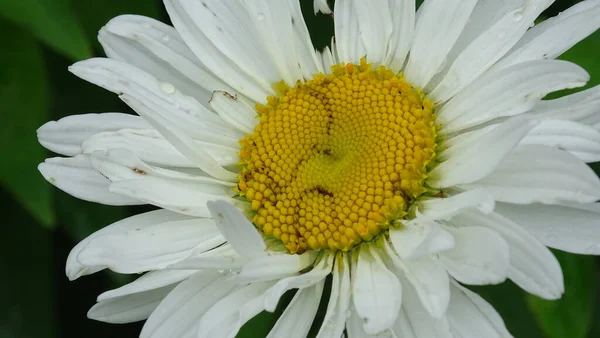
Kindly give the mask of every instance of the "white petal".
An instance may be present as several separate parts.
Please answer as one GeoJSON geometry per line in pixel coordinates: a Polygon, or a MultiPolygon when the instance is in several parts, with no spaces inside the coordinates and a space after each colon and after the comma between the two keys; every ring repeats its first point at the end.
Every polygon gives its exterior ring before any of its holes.
{"type": "Polygon", "coordinates": [[[390,240],[394,247],[400,258],[410,260],[415,259],[435,253],[450,249],[454,246],[454,240],[451,234],[441,228],[437,223],[426,218],[417,218],[409,222],[399,229],[390,229],[389,234],[390,240]]]}
{"type": "MultiPolygon", "coordinates": [[[[217,77],[203,64],[199,60],[188,47],[174,28],[156,20],[147,17],[134,15],[121,15],[108,22],[103,31],[123,39],[127,39],[130,45],[143,52],[145,56],[155,62],[143,64],[139,58],[129,58],[124,60],[152,74],[157,71],[156,67],[143,67],[157,64],[162,68],[172,73],[177,72],[178,76],[186,77],[204,89],[203,95],[210,97],[212,90],[230,90],[232,89],[217,77]]],[[[128,54],[124,55],[120,54],[121,58],[132,55],[128,54]]],[[[203,100],[200,102],[208,102],[203,100]]]]}
{"type": "Polygon", "coordinates": [[[173,147],[199,168],[214,177],[223,180],[232,182],[236,181],[237,174],[223,168],[219,163],[203,146],[187,135],[180,129],[169,122],[169,120],[160,115],[156,110],[144,102],[124,94],[120,98],[135,110],[146,118],[162,135],[173,147]]]}
{"type": "MultiPolygon", "coordinates": [[[[238,1],[221,1],[209,0],[202,2],[191,0],[180,0],[176,2],[179,7],[189,15],[191,22],[186,23],[186,28],[196,30],[212,44],[226,58],[230,60],[243,71],[250,76],[265,89],[269,89],[271,84],[281,80],[280,70],[272,56],[269,49],[264,46],[260,29],[254,21],[259,19],[258,14],[250,13],[246,5],[238,1]]],[[[195,51],[202,62],[208,65],[206,52],[199,54],[195,51]]],[[[263,13],[262,19],[267,20],[268,13],[263,13]]],[[[184,40],[185,35],[181,33],[184,40]]],[[[189,46],[194,50],[193,46],[189,46]]]]}
{"type": "Polygon", "coordinates": [[[521,144],[543,145],[565,150],[578,157],[583,161],[588,163],[600,161],[600,131],[590,126],[577,122],[562,120],[542,120],[538,126],[531,130],[529,134],[522,140],[521,144]]]}
{"type": "Polygon", "coordinates": [[[367,55],[366,49],[360,34],[360,27],[358,21],[358,14],[354,5],[354,0],[339,0],[334,3],[334,12],[335,18],[334,22],[336,47],[337,51],[338,61],[342,62],[358,64],[361,58],[367,55]]]}
{"type": "MultiPolygon", "coordinates": [[[[143,160],[149,163],[170,167],[196,167],[196,165],[183,155],[157,131],[153,129],[142,129],[136,130],[127,129],[123,129],[113,132],[105,132],[97,134],[91,137],[84,142],[81,150],[88,155],[96,151],[107,151],[118,148],[123,148],[131,151],[143,160]]],[[[238,153],[240,149],[239,146],[234,147],[199,141],[194,141],[195,145],[204,150],[222,166],[227,166],[236,165],[239,161],[238,153]]]]}
{"type": "Polygon", "coordinates": [[[305,338],[308,334],[318,309],[323,291],[325,281],[321,281],[313,286],[298,290],[294,297],[269,333],[268,338],[278,338],[282,337],[295,338],[305,338]]]}
{"type": "MultiPolygon", "coordinates": [[[[315,48],[311,44],[307,47],[305,38],[302,45],[297,45],[294,41],[296,37],[295,27],[292,17],[291,1],[249,0],[242,0],[248,13],[252,23],[258,34],[256,42],[260,41],[264,47],[266,54],[270,56],[272,65],[278,70],[279,76],[278,80],[282,79],[290,86],[295,86],[297,81],[303,79],[303,74],[298,57],[299,53],[296,52],[296,48],[312,50],[315,48]]],[[[302,16],[297,17],[293,20],[303,20],[302,16]]],[[[226,16],[224,23],[231,24],[226,16]]],[[[240,35],[235,30],[233,35],[240,35]]],[[[245,31],[252,28],[244,27],[245,31]]],[[[230,8],[230,10],[236,10],[236,8],[230,8]]],[[[308,31],[304,33],[308,36],[308,31]]]]}
{"type": "Polygon", "coordinates": [[[555,205],[549,206],[550,205],[533,204],[524,206],[500,203],[497,212],[520,225],[535,236],[538,240],[547,246],[565,251],[579,254],[596,255],[600,255],[600,210],[595,211],[591,210],[583,210],[575,207],[555,205]]]}
{"type": "Polygon", "coordinates": [[[357,259],[353,262],[352,273],[352,298],[357,312],[364,321],[363,328],[367,334],[375,335],[383,332],[391,328],[396,321],[402,302],[402,287],[396,275],[387,269],[384,264],[377,251],[373,250],[371,245],[361,246],[357,259]]]}
{"type": "Polygon", "coordinates": [[[555,60],[539,60],[515,65],[502,70],[488,72],[468,86],[439,110],[437,122],[443,124],[443,133],[451,133],[481,124],[499,117],[510,116],[521,114],[533,108],[536,103],[549,93],[558,90],[579,87],[585,85],[589,79],[589,75],[584,69],[570,62],[555,60]]]}
{"type": "Polygon", "coordinates": [[[101,114],[87,114],[67,116],[57,121],[51,121],[46,123],[37,130],[38,141],[46,148],[56,153],[68,156],[76,156],[82,152],[81,146],[83,142],[95,134],[108,131],[115,131],[121,129],[147,129],[151,126],[139,116],[119,113],[103,113],[101,114]]]}
{"type": "Polygon", "coordinates": [[[332,12],[327,3],[327,0],[314,0],[314,4],[313,6],[314,10],[314,14],[316,14],[319,12],[326,14],[331,14],[332,12]]]}
{"type": "Polygon", "coordinates": [[[466,210],[473,209],[478,209],[484,213],[489,213],[493,211],[495,203],[492,195],[487,191],[478,189],[474,189],[452,196],[444,198],[433,198],[421,202],[417,202],[419,206],[419,210],[423,216],[433,220],[448,220],[466,210]]]}
{"type": "Polygon", "coordinates": [[[159,288],[100,301],[91,308],[87,313],[88,318],[108,323],[121,324],[139,321],[147,319],[160,303],[175,286],[171,285],[159,288]]]}
{"type": "Polygon", "coordinates": [[[181,283],[165,298],[147,320],[140,335],[141,338],[191,337],[195,337],[198,327],[198,322],[205,312],[214,304],[233,291],[237,289],[236,283],[232,280],[216,272],[201,272],[181,283]]]}
{"type": "Polygon", "coordinates": [[[390,9],[392,13],[393,27],[392,35],[390,38],[388,53],[386,60],[386,65],[395,72],[400,72],[403,68],[413,40],[415,28],[416,14],[416,5],[415,1],[397,0],[390,0],[390,9]]]}
{"type": "Polygon", "coordinates": [[[211,307],[204,315],[199,322],[198,337],[213,337],[234,338],[243,324],[255,316],[263,310],[262,305],[263,305],[264,293],[272,284],[271,282],[251,284],[226,296],[211,307]]]}
{"type": "Polygon", "coordinates": [[[323,323],[316,337],[323,338],[340,337],[344,330],[347,317],[346,313],[349,308],[352,293],[350,279],[350,265],[348,259],[347,254],[339,253],[336,257],[335,265],[333,271],[333,276],[330,299],[329,300],[323,323]]]}
{"type": "Polygon", "coordinates": [[[109,205],[121,206],[122,205],[137,205],[145,203],[137,199],[111,192],[109,190],[110,181],[96,170],[91,164],[88,156],[81,155],[71,158],[50,158],[39,164],[38,169],[45,179],[56,187],[73,196],[83,200],[109,205]]]}
{"type": "Polygon", "coordinates": [[[346,325],[346,329],[347,335],[344,337],[351,338],[397,338],[397,336],[393,333],[393,329],[390,329],[376,335],[373,335],[366,333],[362,325],[363,321],[358,314],[353,305],[349,311],[350,315],[347,320],[346,325]]]}
{"type": "Polygon", "coordinates": [[[521,204],[526,204],[538,202],[549,204],[555,204],[562,201],[571,201],[583,203],[592,203],[600,198],[600,180],[594,172],[578,158],[568,152],[545,146],[529,145],[522,145],[509,154],[505,158],[491,174],[481,180],[461,186],[465,188],[482,188],[492,193],[497,201],[521,204]]]}
{"type": "Polygon", "coordinates": [[[509,272],[509,278],[526,291],[547,299],[558,299],[564,291],[564,285],[562,273],[559,263],[549,250],[520,226],[512,222],[506,218],[494,213],[485,215],[476,212],[462,213],[453,219],[453,223],[463,226],[480,226],[488,228],[502,235],[509,247],[511,268],[509,272]]]}
{"type": "Polygon", "coordinates": [[[497,284],[503,282],[507,277],[509,269],[509,249],[505,240],[497,233],[489,229],[481,227],[470,227],[454,228],[448,227],[447,230],[452,233],[455,239],[455,244],[454,248],[440,254],[440,260],[448,271],[449,274],[462,283],[473,285],[478,285],[497,284]]]}
{"type": "Polygon", "coordinates": [[[341,337],[348,338],[368,338],[377,337],[374,335],[370,335],[366,333],[362,325],[363,321],[358,314],[354,306],[352,304],[349,311],[351,313],[347,320],[346,327],[347,336],[346,334],[341,337]]]}
{"type": "Polygon", "coordinates": [[[216,247],[224,243],[224,239],[211,219],[189,219],[176,221],[160,222],[118,232],[114,231],[104,234],[99,234],[92,238],[77,256],[77,260],[83,265],[92,266],[104,266],[119,273],[137,273],[145,271],[161,269],[189,257],[199,246],[205,250],[216,247]]]}
{"type": "Polygon", "coordinates": [[[423,306],[416,292],[410,283],[405,278],[400,276],[400,281],[403,286],[403,301],[402,308],[400,313],[394,330],[398,337],[407,338],[435,337],[436,338],[454,338],[450,331],[449,326],[445,317],[438,319],[433,318],[423,306]]]}
{"type": "Polygon", "coordinates": [[[294,39],[295,49],[298,59],[298,63],[304,75],[304,79],[312,79],[315,74],[322,73],[324,72],[322,60],[320,60],[318,54],[313,45],[302,11],[300,1],[294,0],[288,0],[291,11],[291,21],[294,31],[294,39]]]}
{"type": "Polygon", "coordinates": [[[254,108],[250,106],[247,102],[227,92],[219,91],[215,91],[212,96],[210,103],[211,107],[227,122],[241,131],[247,134],[252,134],[255,126],[258,122],[257,113],[254,108]]]}
{"type": "MultiPolygon", "coordinates": [[[[531,1],[519,1],[519,7],[505,13],[486,30],[469,43],[460,53],[451,65],[440,83],[429,95],[437,102],[445,102],[467,86],[488,69],[516,44],[526,32],[530,25],[539,15],[544,10],[551,4],[553,0],[533,0],[531,1]]],[[[479,12],[475,11],[474,16],[479,12]]]]}
{"type": "Polygon", "coordinates": [[[600,121],[600,85],[592,88],[554,100],[545,100],[538,103],[529,113],[536,118],[543,119],[569,120],[589,124],[594,124],[600,121]]]}
{"type": "Polygon", "coordinates": [[[384,249],[394,265],[403,272],[405,277],[412,285],[419,297],[424,307],[431,316],[438,319],[444,316],[450,299],[449,278],[445,269],[439,265],[438,261],[427,257],[412,261],[402,260],[394,253],[388,243],[384,241],[384,249]]]}
{"type": "Polygon", "coordinates": [[[230,90],[229,86],[222,82],[206,69],[183,42],[174,28],[153,19],[141,16],[131,15],[122,15],[113,19],[99,31],[98,38],[108,57],[134,65],[138,68],[152,75],[161,81],[173,84],[177,88],[186,95],[193,97],[203,104],[207,103],[213,90],[230,90]]]}
{"type": "Polygon", "coordinates": [[[502,160],[525,136],[539,122],[521,118],[513,118],[499,125],[489,132],[482,135],[476,140],[471,142],[459,145],[447,150],[448,159],[441,163],[430,172],[428,182],[430,186],[439,188],[450,187],[459,184],[473,182],[486,176],[493,171],[502,160]]]}
{"type": "Polygon", "coordinates": [[[365,47],[368,52],[368,61],[377,64],[381,64],[385,58],[393,28],[393,24],[390,9],[388,4],[388,0],[372,0],[368,2],[357,0],[353,0],[353,5],[357,15],[357,19],[360,31],[359,35],[362,40],[365,47]]]}
{"type": "Polygon", "coordinates": [[[124,149],[113,149],[106,153],[96,152],[92,155],[91,160],[96,169],[113,182],[110,186],[110,191],[119,193],[128,196],[174,211],[200,217],[208,217],[209,213],[206,205],[206,201],[218,199],[236,202],[231,198],[235,193],[232,188],[232,184],[204,176],[188,174],[177,171],[150,166],[143,162],[132,153],[124,149]]]}
{"type": "Polygon", "coordinates": [[[101,132],[87,139],[83,144],[82,151],[86,154],[90,154],[96,151],[100,151],[105,152],[114,149],[123,148],[131,151],[143,160],[149,163],[168,166],[183,167],[194,167],[196,166],[180,153],[154,129],[142,129],[138,130],[126,129],[122,129],[114,132],[101,132]]]}
{"type": "Polygon", "coordinates": [[[391,331],[393,338],[418,338],[406,313],[405,307],[403,307],[400,312],[395,327],[391,331]]]}
{"type": "Polygon", "coordinates": [[[494,67],[501,68],[514,64],[539,59],[552,59],[556,58],[595,31],[600,27],[600,1],[596,0],[584,1],[574,5],[553,18],[548,19],[536,25],[528,31],[523,37],[513,48],[510,53],[494,67]]]}
{"type": "Polygon", "coordinates": [[[148,226],[158,223],[173,221],[188,220],[192,218],[165,210],[157,210],[127,218],[112,224],[101,229],[92,234],[77,244],[71,251],[67,259],[66,266],[66,274],[69,279],[73,280],[85,275],[92,274],[105,268],[105,266],[87,266],[80,263],[77,259],[78,255],[84,250],[88,243],[98,236],[107,235],[114,233],[121,233],[148,226]]]}
{"type": "Polygon", "coordinates": [[[157,270],[146,273],[134,281],[116,289],[110,290],[103,293],[98,296],[97,301],[99,302],[129,295],[150,291],[181,282],[197,272],[194,270],[182,270],[178,271],[162,270],[157,270]]]}
{"type": "Polygon", "coordinates": [[[306,269],[314,263],[317,253],[313,251],[308,251],[300,255],[282,254],[259,257],[246,264],[241,270],[238,277],[241,282],[252,283],[262,281],[274,280],[300,274],[302,270],[306,269]]]}
{"type": "Polygon", "coordinates": [[[117,60],[101,58],[95,58],[73,64],[69,69],[73,73],[79,77],[119,95],[126,94],[144,102],[148,106],[155,108],[164,117],[194,139],[209,142],[218,140],[224,144],[235,145],[244,135],[228,124],[206,107],[201,104],[194,98],[183,94],[171,83],[160,81],[155,77],[133,66],[117,60]]]}
{"type": "Polygon", "coordinates": [[[271,288],[266,292],[265,299],[265,309],[272,312],[275,311],[278,302],[282,295],[287,291],[294,288],[297,288],[301,290],[322,282],[332,271],[334,255],[330,254],[325,254],[325,257],[322,257],[318,264],[308,272],[295,276],[284,278],[280,280],[271,288]]]}
{"type": "Polygon", "coordinates": [[[259,232],[249,220],[237,209],[229,203],[222,201],[211,201],[206,204],[219,229],[228,242],[239,255],[250,259],[254,259],[267,256],[266,246],[259,232]]]}
{"type": "Polygon", "coordinates": [[[337,65],[337,52],[335,51],[332,52],[328,46],[326,46],[319,54],[323,62],[324,73],[327,74],[331,74],[331,69],[336,63],[337,65]]]}
{"type": "Polygon", "coordinates": [[[272,89],[261,86],[255,78],[243,72],[241,68],[233,61],[224,55],[206,35],[201,31],[195,18],[197,17],[195,12],[190,12],[180,1],[170,0],[165,0],[164,3],[170,18],[181,37],[198,58],[210,71],[237,91],[258,102],[265,103],[268,96],[274,93],[272,89]]]}
{"type": "Polygon", "coordinates": [[[470,15],[478,0],[428,0],[422,4],[419,10],[419,16],[417,20],[413,43],[410,52],[410,56],[404,73],[408,81],[417,87],[425,87],[444,64],[447,55],[459,37],[468,20],[470,15]]]}
{"type": "Polygon", "coordinates": [[[490,338],[513,338],[506,328],[502,319],[492,306],[476,294],[461,286],[454,282],[451,289],[451,301],[447,316],[450,327],[455,337],[474,338],[479,338],[483,337],[490,338]]]}
{"type": "MultiPolygon", "coordinates": [[[[214,142],[220,144],[227,144],[235,147],[237,143],[244,135],[228,124],[218,116],[191,97],[183,95],[171,84],[158,81],[155,77],[124,63],[109,59],[90,59],[73,65],[69,69],[76,75],[118,94],[173,144],[183,154],[195,162],[195,158],[188,154],[176,140],[194,139],[207,142],[214,142]],[[175,130],[176,138],[167,132],[175,130]]],[[[227,179],[232,179],[235,175],[222,168],[208,154],[203,153],[204,157],[197,164],[205,171],[216,177],[227,179]]],[[[202,153],[202,149],[195,149],[197,153],[202,153]]]]}
{"type": "Polygon", "coordinates": [[[240,256],[233,250],[229,244],[224,244],[209,251],[195,249],[191,257],[168,266],[165,268],[172,271],[175,270],[184,270],[188,269],[199,270],[204,270],[215,269],[220,271],[238,269],[242,267],[248,260],[240,256]]]}

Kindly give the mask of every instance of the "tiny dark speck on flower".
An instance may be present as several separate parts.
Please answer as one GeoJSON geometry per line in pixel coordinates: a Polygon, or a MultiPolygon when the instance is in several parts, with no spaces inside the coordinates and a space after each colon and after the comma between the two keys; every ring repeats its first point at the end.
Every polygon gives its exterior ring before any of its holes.
{"type": "Polygon", "coordinates": [[[227,92],[223,92],[223,95],[233,100],[237,100],[237,95],[233,95],[227,92]]]}
{"type": "Polygon", "coordinates": [[[146,175],[146,172],[143,170],[137,168],[133,168],[133,171],[137,174],[142,175],[146,175]]]}

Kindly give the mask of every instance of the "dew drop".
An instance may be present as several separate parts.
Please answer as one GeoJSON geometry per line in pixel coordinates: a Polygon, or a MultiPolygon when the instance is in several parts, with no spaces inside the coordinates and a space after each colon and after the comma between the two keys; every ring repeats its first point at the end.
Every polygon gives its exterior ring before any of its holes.
{"type": "Polygon", "coordinates": [[[258,13],[257,18],[259,21],[263,21],[265,18],[265,17],[264,13],[260,12],[262,13],[258,13]]]}
{"type": "Polygon", "coordinates": [[[522,12],[518,11],[513,14],[513,18],[516,22],[520,22],[523,18],[524,16],[522,12]]]}
{"type": "Polygon", "coordinates": [[[347,310],[345,314],[346,316],[346,318],[350,318],[352,314],[353,313],[349,310],[347,310]]]}
{"type": "Polygon", "coordinates": [[[164,34],[161,38],[162,41],[167,42],[170,40],[170,36],[168,34],[164,34]]]}
{"type": "Polygon", "coordinates": [[[174,94],[176,90],[176,88],[170,83],[166,82],[162,82],[160,85],[160,88],[164,93],[169,94],[174,94]]]}

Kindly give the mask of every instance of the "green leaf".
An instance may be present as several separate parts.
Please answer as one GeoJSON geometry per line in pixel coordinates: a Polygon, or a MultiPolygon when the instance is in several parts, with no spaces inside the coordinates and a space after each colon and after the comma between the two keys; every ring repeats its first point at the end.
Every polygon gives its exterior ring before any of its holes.
{"type": "MultiPolygon", "coordinates": [[[[30,31],[38,38],[61,53],[73,59],[78,60],[87,58],[91,56],[91,48],[76,17],[72,13],[67,0],[19,0],[17,1],[0,1],[0,15],[20,25],[30,31]]],[[[97,1],[82,1],[85,3],[97,1]]],[[[9,37],[8,41],[15,38],[9,37]]]]}
{"type": "Polygon", "coordinates": [[[74,10],[81,19],[83,28],[88,38],[93,42],[94,49],[101,50],[101,47],[97,40],[97,35],[100,28],[113,18],[119,15],[127,14],[131,14],[147,16],[153,18],[158,19],[162,2],[150,0],[126,0],[128,1],[119,0],[87,1],[73,0],[71,2],[74,10]]]}
{"type": "Polygon", "coordinates": [[[51,185],[46,182],[37,170],[37,165],[45,159],[46,152],[37,142],[35,130],[48,119],[49,109],[49,98],[47,77],[40,49],[34,38],[22,30],[11,24],[0,21],[0,36],[4,42],[3,51],[0,55],[0,63],[5,66],[0,75],[0,115],[3,119],[0,129],[0,149],[4,157],[4,163],[0,168],[0,180],[32,214],[39,222],[47,226],[52,226],[54,222],[54,216],[52,208],[51,185]]]}
{"type": "Polygon", "coordinates": [[[0,314],[0,337],[7,338],[32,337],[41,337],[48,338],[57,337],[57,318],[54,274],[52,237],[50,231],[39,226],[36,221],[11,196],[6,190],[0,188],[0,201],[3,206],[2,212],[3,224],[0,228],[0,268],[3,278],[0,279],[0,303],[2,307],[0,314]]]}
{"type": "Polygon", "coordinates": [[[554,252],[560,261],[565,279],[565,285],[566,291],[560,300],[552,301],[547,301],[531,295],[527,296],[527,303],[547,337],[552,338],[586,338],[592,323],[592,317],[597,289],[597,278],[594,261],[594,257],[584,256],[579,256],[562,252],[554,252]]]}

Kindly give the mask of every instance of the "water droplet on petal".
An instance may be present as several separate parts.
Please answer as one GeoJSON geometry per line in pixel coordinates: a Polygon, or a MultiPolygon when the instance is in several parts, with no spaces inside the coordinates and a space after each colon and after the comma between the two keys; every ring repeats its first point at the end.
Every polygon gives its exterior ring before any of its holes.
{"type": "Polygon", "coordinates": [[[353,313],[349,310],[347,310],[345,314],[346,316],[346,318],[350,318],[352,314],[353,313]]]}
{"type": "Polygon", "coordinates": [[[173,94],[176,92],[176,88],[170,83],[166,82],[163,82],[160,84],[160,88],[164,93],[169,94],[173,94]]]}
{"type": "Polygon", "coordinates": [[[161,38],[164,42],[168,42],[170,40],[170,36],[168,34],[164,34],[161,38]]]}
{"type": "Polygon", "coordinates": [[[516,22],[520,22],[523,18],[524,16],[522,12],[518,11],[513,14],[513,18],[516,22]]]}
{"type": "Polygon", "coordinates": [[[262,13],[258,13],[257,18],[259,21],[263,21],[265,18],[265,17],[264,13],[260,12],[262,13]]]}

